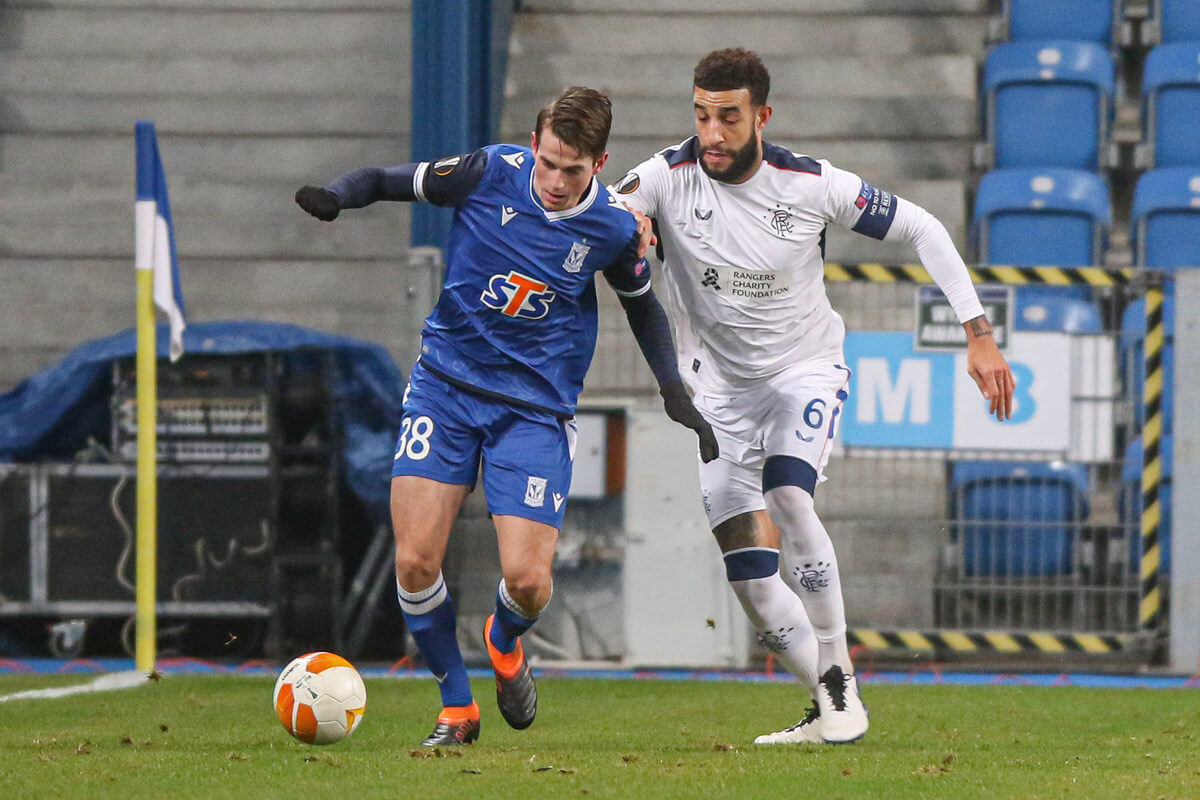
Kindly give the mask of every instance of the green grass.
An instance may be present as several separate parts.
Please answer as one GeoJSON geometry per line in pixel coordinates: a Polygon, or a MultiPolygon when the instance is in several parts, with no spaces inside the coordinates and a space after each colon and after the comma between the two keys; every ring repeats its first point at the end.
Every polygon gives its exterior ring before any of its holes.
{"type": "MultiPolygon", "coordinates": [[[[755,747],[753,735],[793,723],[801,714],[799,690],[788,684],[542,679],[539,720],[528,732],[511,731],[497,715],[490,681],[474,684],[484,715],[481,743],[452,753],[413,758],[414,745],[429,731],[438,706],[432,681],[368,679],[369,711],[356,735],[337,745],[317,749],[292,740],[275,721],[270,702],[272,678],[169,675],[157,683],[122,691],[0,703],[0,797],[23,798],[347,798],[506,798],[773,798],[801,800],[943,798],[1078,798],[1085,800],[1200,797],[1200,693],[1170,690],[865,685],[873,726],[864,742],[848,746],[755,747]]],[[[89,677],[0,676],[0,693],[89,681],[89,677]]]]}

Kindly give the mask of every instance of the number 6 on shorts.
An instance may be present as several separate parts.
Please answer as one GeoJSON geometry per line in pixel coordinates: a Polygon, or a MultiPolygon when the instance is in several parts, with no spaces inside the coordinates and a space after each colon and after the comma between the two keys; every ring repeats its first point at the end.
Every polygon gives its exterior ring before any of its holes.
{"type": "Polygon", "coordinates": [[[818,429],[822,427],[824,420],[823,410],[827,405],[825,400],[818,398],[808,403],[803,412],[803,418],[806,425],[811,428],[818,429]]]}

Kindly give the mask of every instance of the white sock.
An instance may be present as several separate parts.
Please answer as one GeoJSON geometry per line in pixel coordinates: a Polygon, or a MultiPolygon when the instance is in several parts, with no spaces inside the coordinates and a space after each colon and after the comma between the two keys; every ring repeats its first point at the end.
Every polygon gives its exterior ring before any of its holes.
{"type": "Polygon", "coordinates": [[[788,671],[799,679],[811,692],[818,684],[818,649],[812,626],[800,600],[788,587],[781,578],[778,571],[768,576],[749,580],[731,581],[730,585],[741,604],[753,627],[756,638],[788,671]]]}
{"type": "Polygon", "coordinates": [[[846,619],[837,561],[832,541],[816,513],[812,496],[799,487],[787,485],[773,488],[765,494],[769,513],[782,535],[780,572],[785,583],[801,600],[811,622],[818,645],[818,673],[822,675],[832,666],[837,665],[848,675],[853,673],[846,637],[846,619]]]}

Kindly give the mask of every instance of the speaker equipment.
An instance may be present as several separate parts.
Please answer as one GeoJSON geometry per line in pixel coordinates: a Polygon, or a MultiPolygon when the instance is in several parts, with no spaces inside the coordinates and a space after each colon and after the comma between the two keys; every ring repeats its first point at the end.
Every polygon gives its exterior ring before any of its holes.
{"type": "MultiPolygon", "coordinates": [[[[331,354],[324,350],[300,350],[216,355],[190,355],[176,363],[158,362],[157,460],[162,463],[209,463],[220,464],[292,462],[325,463],[336,448],[330,380],[336,365],[331,354]]],[[[113,452],[123,461],[136,461],[137,409],[135,364],[132,359],[113,362],[111,443],[113,452]]]]}
{"type": "MultiPolygon", "coordinates": [[[[159,361],[157,417],[157,599],[159,616],[174,622],[159,629],[165,641],[172,630],[182,646],[208,648],[218,620],[238,620],[256,635],[244,637],[245,648],[267,647],[271,656],[282,656],[284,645],[340,642],[344,625],[337,612],[342,594],[340,428],[335,417],[332,381],[338,364],[331,351],[315,348],[242,354],[191,354],[176,364],[159,361]]],[[[94,621],[125,617],[122,629],[128,629],[135,599],[137,406],[135,365],[131,358],[113,362],[110,429],[115,463],[49,463],[0,467],[0,618],[85,616],[94,621]]],[[[222,641],[220,654],[232,653],[222,641]]]]}
{"type": "MultiPolygon", "coordinates": [[[[274,530],[272,484],[267,467],[216,467],[196,468],[159,466],[158,572],[157,591],[159,602],[269,602],[274,530]]],[[[133,468],[119,465],[61,465],[46,467],[46,589],[48,601],[128,601],[134,598],[135,481],[133,468]]]]}
{"type": "MultiPolygon", "coordinates": [[[[157,461],[165,463],[265,463],[271,460],[276,428],[273,373],[275,357],[267,353],[232,355],[191,355],[176,363],[160,362],[158,366],[157,433],[157,461]]],[[[112,422],[112,449],[119,459],[133,462],[137,456],[137,387],[135,363],[130,359],[121,359],[113,363],[112,422]]]]}

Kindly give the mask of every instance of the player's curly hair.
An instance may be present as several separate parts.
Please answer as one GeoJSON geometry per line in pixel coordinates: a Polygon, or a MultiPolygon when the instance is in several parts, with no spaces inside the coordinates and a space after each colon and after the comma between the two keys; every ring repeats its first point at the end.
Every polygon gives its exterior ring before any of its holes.
{"type": "Polygon", "coordinates": [[[699,61],[694,71],[694,86],[709,91],[726,91],[746,88],[749,92],[752,106],[761,106],[766,104],[770,86],[769,73],[756,52],[740,48],[729,48],[711,52],[699,61]]]}
{"type": "Polygon", "coordinates": [[[610,99],[601,92],[583,86],[573,86],[566,89],[556,98],[541,109],[537,116],[535,135],[540,142],[541,133],[546,126],[565,144],[573,148],[583,155],[598,159],[605,153],[612,122],[612,107],[610,99]]]}

